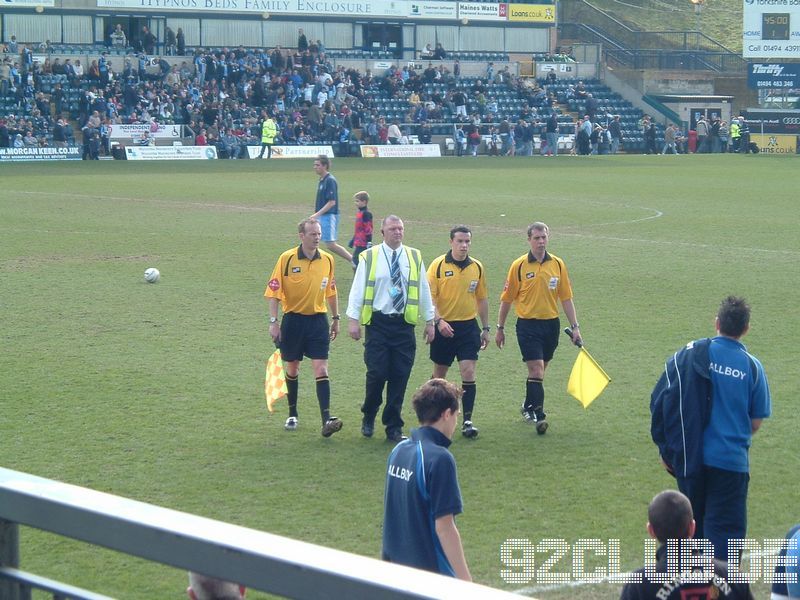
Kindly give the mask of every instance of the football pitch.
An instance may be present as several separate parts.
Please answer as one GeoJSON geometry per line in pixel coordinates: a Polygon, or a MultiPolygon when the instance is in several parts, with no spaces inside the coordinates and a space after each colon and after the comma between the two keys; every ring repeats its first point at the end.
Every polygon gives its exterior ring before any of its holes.
{"type": "MultiPolygon", "coordinates": [[[[0,164],[0,340],[0,466],[373,557],[380,555],[385,463],[391,447],[381,433],[367,440],[359,432],[364,386],[363,347],[342,332],[331,348],[332,413],[344,420],[342,432],[323,440],[310,363],[300,368],[299,430],[284,432],[285,400],[269,415],[263,398],[264,359],[272,352],[263,289],[280,252],[298,243],[296,224],[312,212],[317,179],[310,160],[145,163],[0,164]],[[161,282],[147,285],[142,274],[148,266],[161,270],[161,282]]],[[[340,243],[352,237],[355,191],[368,190],[375,219],[395,213],[405,220],[407,244],[421,249],[426,264],[447,250],[449,228],[462,222],[473,228],[472,254],[484,262],[489,284],[491,325],[495,324],[505,274],[510,262],[528,250],[525,227],[537,219],[551,226],[550,251],[567,261],[586,347],[613,379],[606,391],[586,410],[565,389],[576,351],[563,336],[545,380],[549,432],[541,437],[519,417],[526,379],[510,317],[505,350],[492,345],[482,354],[477,369],[476,441],[456,437],[451,447],[457,462],[465,509],[457,521],[473,577],[481,583],[545,599],[618,598],[620,584],[577,582],[573,567],[577,539],[596,539],[607,552],[619,540],[621,571],[643,564],[647,502],[658,492],[676,485],[660,464],[649,434],[649,395],[667,356],[691,339],[711,335],[719,301],[728,294],[745,295],[752,307],[751,332],[742,340],[764,365],[772,390],[773,414],[754,438],[751,456],[748,538],[779,538],[800,519],[797,508],[797,421],[790,404],[796,391],[798,354],[792,336],[800,332],[800,220],[797,204],[798,161],[791,157],[705,155],[407,160],[333,159],[332,172],[340,182],[340,243]],[[502,563],[500,549],[509,539],[528,540],[535,551],[533,571],[502,563]],[[569,551],[549,568],[546,539],[564,540],[569,551]],[[545,581],[547,569],[569,580],[558,585],[545,581]]],[[[121,599],[185,598],[186,576],[183,572],[25,528],[22,532],[21,568],[121,599]]],[[[414,422],[409,395],[432,371],[421,335],[404,411],[407,430],[414,422]]],[[[353,270],[337,257],[340,313],[345,311],[353,270]]],[[[586,571],[608,566],[608,556],[588,551],[586,571]]],[[[757,598],[769,597],[762,576],[755,588],[757,598]]]]}

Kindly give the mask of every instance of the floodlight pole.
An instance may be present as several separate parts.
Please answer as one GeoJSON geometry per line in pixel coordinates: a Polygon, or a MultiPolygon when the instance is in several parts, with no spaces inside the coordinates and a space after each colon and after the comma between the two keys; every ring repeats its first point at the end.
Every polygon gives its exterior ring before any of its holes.
{"type": "Polygon", "coordinates": [[[696,43],[696,50],[699,51],[700,47],[700,36],[702,24],[702,18],[701,18],[703,6],[704,6],[705,0],[689,0],[694,5],[695,17],[696,43]]]}

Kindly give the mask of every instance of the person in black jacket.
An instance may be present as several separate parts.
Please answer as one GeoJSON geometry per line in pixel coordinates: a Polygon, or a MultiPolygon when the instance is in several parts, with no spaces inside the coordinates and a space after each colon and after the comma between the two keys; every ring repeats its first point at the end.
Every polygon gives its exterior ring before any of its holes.
{"type": "Polygon", "coordinates": [[[644,135],[645,145],[645,154],[658,154],[656,146],[656,129],[655,124],[651,122],[648,127],[645,131],[644,135]]]}
{"type": "Polygon", "coordinates": [[[693,516],[692,508],[688,498],[678,491],[668,490],[657,494],[649,505],[647,529],[650,536],[658,541],[655,566],[651,564],[631,573],[638,581],[627,583],[622,590],[620,600],[715,600],[719,599],[740,600],[752,600],[753,596],[748,583],[732,583],[728,581],[728,566],[726,562],[714,559],[706,545],[707,540],[692,540],[696,526],[693,516]]]}

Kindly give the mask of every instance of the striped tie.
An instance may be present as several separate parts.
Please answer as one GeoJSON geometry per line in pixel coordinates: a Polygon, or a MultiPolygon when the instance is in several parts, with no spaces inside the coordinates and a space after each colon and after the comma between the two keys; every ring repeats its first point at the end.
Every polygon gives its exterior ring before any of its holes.
{"type": "Polygon", "coordinates": [[[393,250],[392,259],[390,266],[390,274],[393,286],[395,288],[400,292],[392,298],[393,306],[398,313],[403,313],[405,301],[404,300],[403,287],[397,250],[393,250]]]}

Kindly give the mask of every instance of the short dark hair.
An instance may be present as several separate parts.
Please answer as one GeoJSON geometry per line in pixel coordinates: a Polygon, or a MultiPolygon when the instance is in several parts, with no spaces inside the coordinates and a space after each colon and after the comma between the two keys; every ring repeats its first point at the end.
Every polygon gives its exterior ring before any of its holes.
{"type": "Polygon", "coordinates": [[[314,159],[319,162],[321,166],[325,166],[326,170],[330,170],[330,160],[327,155],[319,155],[314,159]]]}
{"type": "Polygon", "coordinates": [[[471,235],[471,231],[469,227],[465,225],[457,225],[451,229],[450,234],[450,240],[454,239],[456,233],[465,233],[471,235]]]}
{"type": "Polygon", "coordinates": [[[430,379],[414,393],[412,403],[420,424],[431,424],[439,420],[444,412],[449,409],[454,411],[458,410],[462,390],[454,384],[443,379],[430,379]]]}
{"type": "Polygon", "coordinates": [[[719,323],[719,330],[722,335],[738,338],[742,336],[749,326],[750,314],[750,307],[744,298],[731,295],[724,299],[721,303],[717,316],[719,323]]]}
{"type": "Polygon", "coordinates": [[[648,509],[648,520],[658,541],[664,543],[670,539],[683,539],[688,538],[693,516],[691,504],[688,498],[680,492],[673,490],[666,490],[656,495],[650,503],[648,509]]]}

